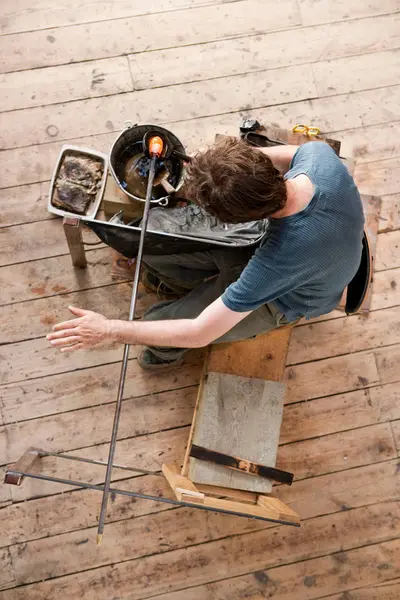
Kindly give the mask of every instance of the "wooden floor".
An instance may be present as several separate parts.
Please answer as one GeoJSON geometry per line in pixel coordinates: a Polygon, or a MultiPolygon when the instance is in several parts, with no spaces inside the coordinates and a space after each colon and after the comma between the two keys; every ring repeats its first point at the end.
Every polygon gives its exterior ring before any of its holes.
{"type": "MultiPolygon", "coordinates": [[[[254,115],[265,122],[287,128],[305,121],[343,141],[342,153],[357,160],[355,176],[361,192],[383,196],[371,311],[367,319],[333,314],[294,329],[286,372],[287,394],[278,467],[296,472],[293,488],[280,487],[276,493],[303,516],[301,529],[117,497],[110,503],[103,545],[95,546],[100,493],[26,480],[19,489],[0,484],[0,600],[145,600],[227,600],[275,598],[281,600],[394,600],[400,597],[399,457],[400,443],[400,250],[400,0],[236,0],[129,0],[52,2],[48,0],[2,0],[0,11],[1,102],[0,233],[1,342],[0,465],[14,462],[30,444],[106,460],[122,348],[104,348],[70,356],[57,354],[43,339],[53,323],[66,318],[69,303],[117,317],[128,316],[130,284],[111,282],[109,250],[104,247],[89,247],[87,271],[73,271],[60,222],[45,211],[49,181],[62,143],[67,142],[107,151],[126,120],[167,124],[191,150],[213,140],[215,132],[236,134],[242,115],[254,115]]],[[[147,375],[138,366],[132,348],[116,461],[159,470],[162,461],[182,460],[199,379],[201,354],[194,354],[185,366],[169,374],[147,375]]],[[[48,460],[48,473],[102,482],[104,469],[63,463],[48,460]]],[[[115,472],[120,487],[158,493],[164,490],[158,479],[115,472]]]]}

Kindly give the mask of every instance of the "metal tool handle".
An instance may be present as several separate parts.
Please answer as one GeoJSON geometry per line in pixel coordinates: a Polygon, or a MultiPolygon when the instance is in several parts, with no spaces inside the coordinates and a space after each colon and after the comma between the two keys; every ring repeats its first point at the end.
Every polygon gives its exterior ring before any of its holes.
{"type": "MultiPolygon", "coordinates": [[[[104,487],[98,528],[97,539],[97,544],[100,544],[104,530],[105,517],[110,489],[111,476],[114,459],[115,450],[124,389],[129,352],[129,344],[124,345],[124,351],[119,382],[118,392],[109,453],[104,487]]],[[[131,321],[134,319],[140,275],[141,264],[143,255],[144,241],[151,202],[151,198],[157,157],[153,156],[151,159],[145,204],[143,217],[141,225],[141,230],[138,253],[136,263],[136,267],[133,284],[130,308],[128,320],[131,321]]]]}

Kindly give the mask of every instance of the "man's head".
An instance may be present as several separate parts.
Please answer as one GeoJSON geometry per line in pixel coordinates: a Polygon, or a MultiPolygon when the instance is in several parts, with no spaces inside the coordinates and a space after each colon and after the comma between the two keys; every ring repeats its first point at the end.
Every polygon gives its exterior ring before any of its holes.
{"type": "Polygon", "coordinates": [[[232,137],[223,137],[205,151],[196,154],[187,169],[187,176],[185,180],[185,195],[208,212],[218,217],[221,221],[229,223],[237,223],[263,219],[272,215],[283,208],[286,202],[286,187],[282,176],[273,165],[271,160],[267,155],[242,141],[232,137]]]}

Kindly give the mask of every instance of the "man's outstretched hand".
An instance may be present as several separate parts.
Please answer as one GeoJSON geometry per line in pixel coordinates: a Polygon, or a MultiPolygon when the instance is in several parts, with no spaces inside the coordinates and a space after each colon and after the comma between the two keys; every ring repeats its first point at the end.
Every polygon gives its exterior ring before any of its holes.
{"type": "Polygon", "coordinates": [[[111,321],[99,313],[70,306],[68,307],[70,312],[78,318],[53,325],[53,332],[46,336],[53,347],[59,348],[61,352],[69,352],[77,350],[90,348],[100,343],[112,340],[111,321]]]}

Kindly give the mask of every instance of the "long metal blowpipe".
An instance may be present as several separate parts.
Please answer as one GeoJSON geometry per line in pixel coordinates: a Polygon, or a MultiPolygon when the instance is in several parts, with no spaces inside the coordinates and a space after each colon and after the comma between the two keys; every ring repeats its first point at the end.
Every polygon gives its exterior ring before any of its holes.
{"type": "MultiPolygon", "coordinates": [[[[151,158],[147,188],[143,217],[141,225],[141,231],[133,285],[128,321],[134,320],[137,297],[144,243],[151,201],[151,197],[157,158],[161,155],[163,148],[163,140],[158,136],[154,136],[149,141],[149,150],[151,158]]],[[[111,439],[103,494],[97,534],[97,546],[101,543],[104,530],[105,518],[107,508],[115,450],[125,382],[130,345],[126,344],[124,348],[117,398],[111,439]]]]}

